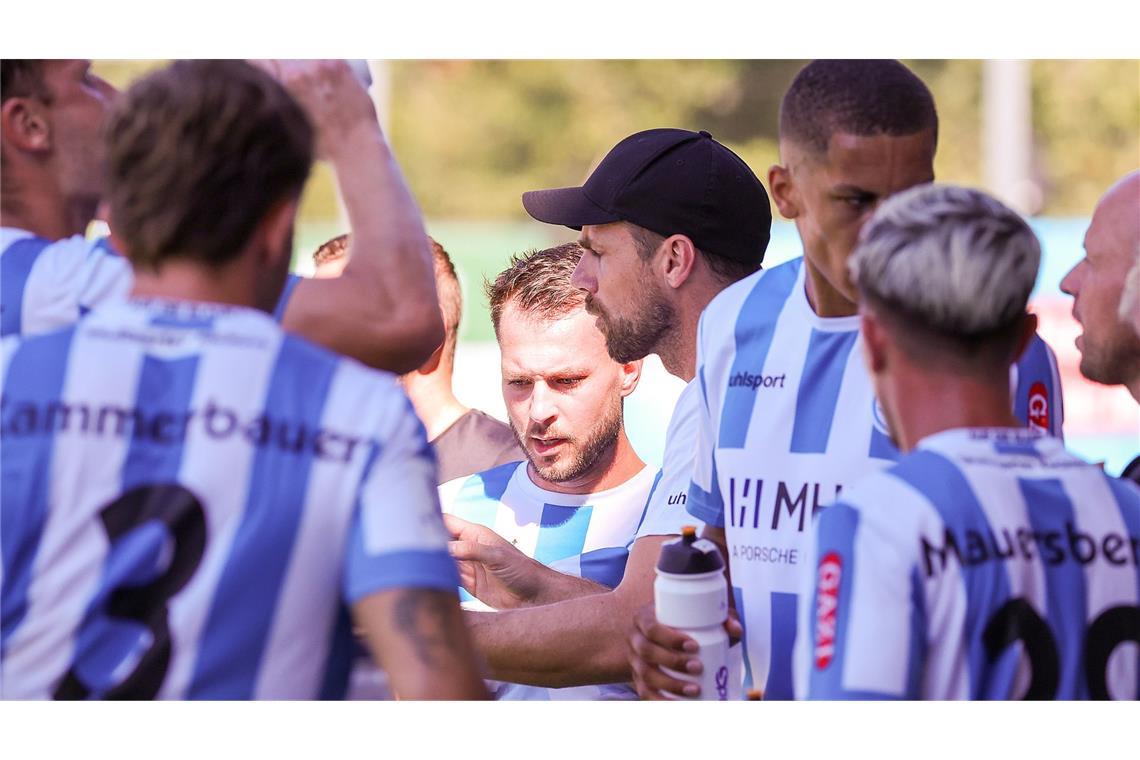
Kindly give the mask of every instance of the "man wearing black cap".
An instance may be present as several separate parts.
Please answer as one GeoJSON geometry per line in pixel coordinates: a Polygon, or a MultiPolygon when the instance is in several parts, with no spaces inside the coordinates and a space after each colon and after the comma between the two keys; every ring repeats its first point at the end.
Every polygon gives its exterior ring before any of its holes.
{"type": "Polygon", "coordinates": [[[683,510],[691,473],[699,390],[695,381],[697,324],[703,309],[725,287],[759,269],[769,239],[771,214],[765,187],[741,159],[707,133],[675,129],[653,129],[626,137],[611,150],[582,187],[527,192],[522,204],[535,219],[581,230],[579,242],[586,250],[574,274],[574,283],[587,292],[587,310],[596,316],[612,358],[625,363],[657,352],[668,372],[687,381],[668,427],[662,472],[647,505],[620,584],[613,590],[529,564],[514,548],[468,524],[453,521],[453,554],[460,562],[462,576],[477,579],[471,593],[503,611],[467,619],[495,678],[534,685],[557,687],[629,680],[626,641],[634,611],[653,601],[654,566],[661,544],[693,520],[683,510]],[[519,609],[503,609],[512,601],[519,609]]]}

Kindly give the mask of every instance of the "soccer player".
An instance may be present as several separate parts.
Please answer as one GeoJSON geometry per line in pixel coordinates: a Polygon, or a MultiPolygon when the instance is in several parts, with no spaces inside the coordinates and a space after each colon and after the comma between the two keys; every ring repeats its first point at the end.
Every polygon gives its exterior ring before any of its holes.
{"type": "Polygon", "coordinates": [[[525,193],[522,200],[529,213],[539,220],[580,229],[584,251],[571,282],[584,291],[587,311],[596,317],[611,358],[629,362],[657,352],[668,371],[687,382],[668,424],[662,469],[617,588],[570,577],[531,563],[508,543],[486,533],[466,542],[468,562],[477,562],[481,580],[475,596],[494,596],[498,607],[518,607],[469,620],[479,648],[498,677],[522,683],[553,687],[626,681],[630,678],[626,641],[634,612],[653,600],[654,568],[661,544],[694,520],[683,509],[691,475],[699,388],[695,382],[695,332],[701,310],[725,287],[759,268],[769,240],[771,216],[767,194],[758,178],[738,156],[704,132],[657,128],[632,135],[615,145],[582,186],[525,193]]]}
{"type": "MultiPolygon", "coordinates": [[[[455,395],[452,383],[462,309],[462,290],[451,258],[439,242],[429,238],[432,250],[436,289],[445,332],[443,344],[417,369],[402,376],[400,380],[426,430],[437,458],[439,483],[523,459],[524,455],[509,427],[486,413],[467,407],[455,395]]],[[[339,277],[347,261],[349,235],[341,235],[323,244],[313,255],[317,277],[339,277]]]]}
{"type": "MultiPolygon", "coordinates": [[[[612,588],[621,579],[632,540],[657,473],[641,461],[625,436],[622,413],[623,399],[635,390],[640,376],[641,361],[615,362],[607,353],[603,336],[584,307],[584,293],[571,285],[571,276],[583,251],[575,243],[519,256],[488,286],[491,314],[501,351],[503,393],[511,425],[527,459],[444,484],[439,490],[444,512],[462,519],[449,521],[460,537],[454,554],[468,561],[469,539],[478,540],[477,526],[496,531],[499,540],[513,544],[532,564],[549,566],[570,578],[612,588]]],[[[551,689],[506,682],[495,688],[498,699],[628,699],[637,696],[627,684],[551,689]]],[[[466,561],[459,567],[464,587],[494,608],[504,601],[482,592],[482,567],[466,561]]],[[[467,619],[497,616],[497,612],[470,612],[467,619]]],[[[529,636],[541,639],[542,630],[532,630],[529,636]]],[[[514,619],[511,625],[526,626],[525,620],[514,619]]],[[[487,606],[468,602],[476,610],[487,606]]]]}
{"type": "MultiPolygon", "coordinates": [[[[1124,385],[1135,399],[1140,403],[1140,170],[1124,176],[1105,195],[1097,205],[1084,241],[1086,254],[1061,281],[1061,290],[1074,297],[1073,316],[1083,327],[1083,334],[1075,340],[1081,355],[1080,371],[1090,380],[1110,385],[1124,385]]],[[[1125,468],[1124,476],[1140,483],[1140,455],[1125,468]]]]}
{"type": "MultiPolygon", "coordinates": [[[[722,546],[729,566],[734,603],[745,637],[745,688],[756,687],[768,698],[792,698],[792,656],[801,581],[807,567],[812,515],[858,479],[893,462],[898,456],[860,356],[856,292],[845,267],[861,227],[884,199],[904,189],[932,181],[938,121],[932,95],[920,79],[898,61],[817,61],[798,72],[781,104],[780,163],[769,170],[769,187],[781,214],[795,222],[805,256],[748,277],[719,293],[702,315],[698,339],[698,375],[701,387],[695,472],[685,508],[706,524],[704,535],[722,546]]],[[[641,696],[660,699],[662,690],[692,696],[696,686],[668,676],[660,666],[683,672],[700,668],[693,639],[657,624],[650,608],[638,614],[629,657],[641,696]]],[[[1060,435],[1060,385],[1052,351],[1035,335],[1009,380],[1016,390],[1011,403],[1020,420],[1060,435]]]]}
{"type": "MultiPolygon", "coordinates": [[[[97,306],[86,318],[58,331],[3,341],[1,434],[3,498],[0,508],[0,690],[5,698],[336,698],[345,692],[352,639],[350,612],[401,698],[474,698],[485,694],[454,590],[458,579],[438,505],[433,459],[420,425],[394,379],[285,333],[268,315],[287,279],[295,214],[316,144],[331,152],[353,146],[343,118],[319,119],[316,133],[298,103],[267,73],[240,61],[183,61],[133,85],[109,121],[109,205],[136,272],[129,299],[97,306]]],[[[318,85],[330,114],[368,110],[368,95],[352,80],[317,64],[289,74],[298,92],[318,85]]]]}
{"type": "MultiPolygon", "coordinates": [[[[82,237],[104,195],[105,149],[101,134],[118,91],[90,71],[90,61],[5,60],[0,65],[0,155],[3,165],[0,194],[4,228],[0,228],[0,335],[31,335],[70,324],[99,303],[125,295],[131,286],[131,271],[125,260],[115,255],[106,240],[89,241],[82,237]]],[[[334,167],[354,233],[356,253],[343,278],[328,282],[291,277],[274,311],[284,327],[320,344],[378,368],[404,373],[418,367],[442,341],[442,327],[435,301],[429,253],[420,215],[377,123],[374,107],[363,97],[352,102],[349,110],[332,110],[339,105],[327,100],[328,85],[348,77],[363,91],[347,64],[323,65],[311,62],[264,62],[282,77],[287,87],[309,79],[305,71],[320,65],[322,85],[293,91],[315,121],[326,121],[335,140],[321,151],[334,167]]],[[[215,199],[215,217],[221,220],[228,212],[221,198],[215,199]]]]}
{"type": "Polygon", "coordinates": [[[1060,440],[1021,426],[1008,406],[1008,369],[1035,330],[1036,319],[1025,310],[1037,273],[1041,249],[1029,227],[1013,212],[982,192],[949,186],[927,186],[896,195],[881,206],[866,227],[850,263],[852,281],[859,290],[863,355],[894,439],[905,454],[893,467],[862,479],[819,515],[812,566],[815,577],[805,591],[801,642],[797,642],[797,694],[824,699],[902,698],[907,699],[1138,699],[1140,624],[1137,551],[1140,544],[1140,489],[1068,454],[1060,440]]]}

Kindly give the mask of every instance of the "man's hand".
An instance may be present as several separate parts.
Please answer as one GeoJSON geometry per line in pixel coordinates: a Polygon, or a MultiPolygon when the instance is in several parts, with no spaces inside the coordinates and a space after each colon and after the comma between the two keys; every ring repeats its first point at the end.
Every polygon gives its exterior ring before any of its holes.
{"type": "MultiPolygon", "coordinates": [[[[699,646],[695,640],[681,632],[657,621],[653,605],[646,605],[636,614],[634,631],[629,635],[629,660],[636,689],[641,699],[650,700],[693,698],[700,696],[700,687],[695,683],[678,679],[663,672],[662,668],[699,677],[703,667],[698,655],[699,646]]],[[[738,641],[744,630],[731,612],[724,625],[731,641],[738,641]]]]}
{"type": "Polygon", "coordinates": [[[558,583],[562,574],[528,557],[494,531],[484,526],[472,523],[451,515],[444,515],[445,523],[453,538],[449,545],[452,557],[456,559],[462,587],[479,600],[496,609],[511,609],[544,603],[544,586],[549,583],[558,583]]]}
{"type": "Polygon", "coordinates": [[[375,107],[364,86],[345,60],[258,60],[250,61],[275,77],[302,106],[316,131],[318,156],[329,159],[333,151],[346,142],[346,136],[361,125],[378,133],[379,128],[375,107]]]}

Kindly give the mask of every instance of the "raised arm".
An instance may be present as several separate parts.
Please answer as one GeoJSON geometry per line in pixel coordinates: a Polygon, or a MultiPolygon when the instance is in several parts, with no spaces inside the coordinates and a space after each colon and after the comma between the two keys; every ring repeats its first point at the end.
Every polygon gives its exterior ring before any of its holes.
{"type": "Polygon", "coordinates": [[[436,295],[429,244],[419,208],[412,197],[377,120],[375,109],[364,87],[344,61],[279,61],[259,63],[276,75],[304,107],[316,128],[319,154],[332,164],[348,216],[352,234],[347,267],[338,279],[301,279],[289,299],[283,317],[284,327],[322,345],[374,367],[401,374],[419,367],[443,341],[444,333],[436,295]]]}

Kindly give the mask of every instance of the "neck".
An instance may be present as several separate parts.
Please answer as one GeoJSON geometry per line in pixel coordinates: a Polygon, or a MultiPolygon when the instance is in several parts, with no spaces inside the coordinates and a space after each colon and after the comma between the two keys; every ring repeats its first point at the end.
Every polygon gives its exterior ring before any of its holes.
{"type": "Polygon", "coordinates": [[[894,391],[894,398],[904,400],[895,411],[895,436],[902,452],[910,452],[922,438],[950,429],[976,427],[1023,427],[1012,413],[1007,377],[982,378],[947,375],[934,372],[915,372],[909,379],[897,382],[894,391]]]}
{"type": "Polygon", "coordinates": [[[623,429],[619,433],[614,445],[610,449],[599,456],[589,471],[574,479],[565,481],[555,482],[542,478],[532,464],[528,463],[527,473],[532,483],[545,490],[559,493],[574,494],[588,494],[608,490],[624,483],[639,473],[645,466],[632,447],[623,429]]]}
{"type": "Polygon", "coordinates": [[[456,421],[470,410],[455,397],[452,389],[450,368],[445,369],[441,366],[431,373],[425,375],[415,371],[402,377],[401,381],[417,415],[424,424],[429,441],[433,441],[453,425],[456,421]]]}
{"type": "Polygon", "coordinates": [[[691,383],[696,373],[696,348],[700,315],[712,300],[729,285],[707,271],[703,271],[686,282],[686,287],[679,290],[676,302],[676,321],[673,329],[668,331],[658,347],[657,352],[667,373],[691,383]]]}
{"type": "Polygon", "coordinates": [[[98,204],[98,198],[66,198],[56,185],[40,186],[34,194],[10,189],[3,193],[0,205],[4,226],[22,229],[52,241],[83,234],[95,216],[98,204]]]}
{"type": "Polygon", "coordinates": [[[858,304],[833,287],[820,270],[816,268],[809,258],[805,255],[804,264],[807,269],[805,281],[807,298],[814,312],[820,317],[825,318],[846,317],[855,315],[858,311],[858,304]]]}
{"type": "Polygon", "coordinates": [[[131,292],[131,297],[156,298],[219,303],[260,309],[250,278],[240,276],[238,271],[241,261],[216,270],[182,259],[175,259],[163,264],[159,272],[135,268],[133,286],[131,292]]]}

